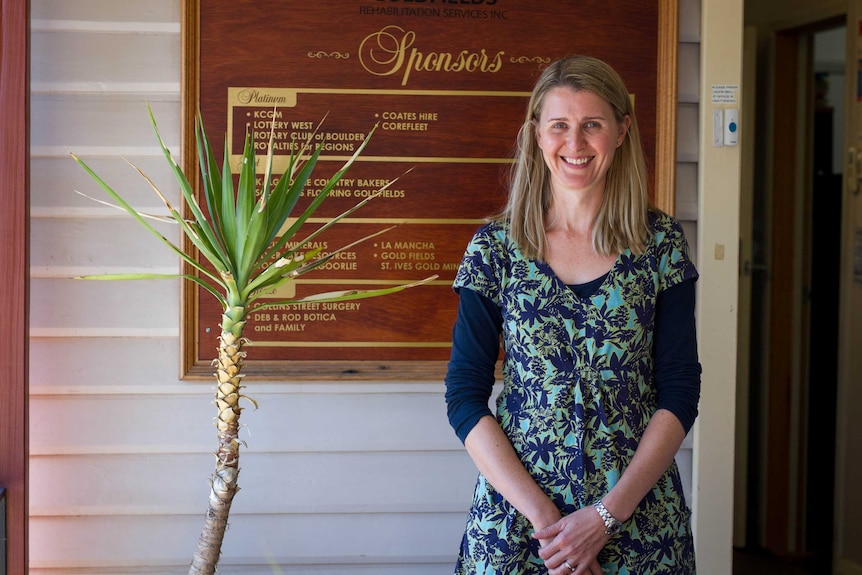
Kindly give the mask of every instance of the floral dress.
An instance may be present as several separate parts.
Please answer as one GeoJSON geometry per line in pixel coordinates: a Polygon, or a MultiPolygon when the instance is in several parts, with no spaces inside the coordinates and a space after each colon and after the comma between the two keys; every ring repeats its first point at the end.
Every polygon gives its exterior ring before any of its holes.
{"type": "MultiPolygon", "coordinates": [[[[653,240],[639,257],[627,250],[620,255],[601,286],[589,298],[580,298],[542,261],[525,258],[508,236],[506,224],[490,223],[476,232],[466,252],[454,283],[455,288],[469,288],[499,304],[503,319],[503,389],[497,400],[497,419],[527,470],[565,514],[590,505],[609,492],[629,464],[658,402],[652,375],[652,342],[656,297],[663,290],[697,275],[680,224],[665,214],[650,213],[653,240]]],[[[620,534],[613,536],[598,557],[605,573],[643,575],[663,573],[685,575],[694,573],[694,552],[690,526],[690,512],[684,500],[679,474],[674,462],[643,500],[620,534]]],[[[477,483],[455,573],[474,575],[547,575],[547,571],[538,553],[538,542],[531,537],[532,527],[480,474],[477,483]]]]}

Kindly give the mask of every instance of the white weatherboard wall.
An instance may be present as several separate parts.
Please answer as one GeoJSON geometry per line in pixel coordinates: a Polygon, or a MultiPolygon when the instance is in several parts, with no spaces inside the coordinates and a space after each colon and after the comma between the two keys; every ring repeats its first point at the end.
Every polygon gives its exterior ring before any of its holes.
{"type": "MultiPolygon", "coordinates": [[[[179,150],[180,0],[32,0],[31,227],[30,574],[185,573],[202,524],[215,439],[210,383],[178,381],[179,287],[175,282],[83,282],[67,279],[75,275],[127,271],[177,272],[178,260],[132,221],[73,192],[101,193],[67,153],[77,153],[142,211],[165,212],[145,182],[121,158],[137,164],[175,201],[178,193],[148,124],[145,102],[149,101],[169,147],[179,150]]],[[[248,393],[262,404],[259,411],[246,410],[240,491],[234,503],[220,573],[330,573],[426,575],[451,573],[476,472],[446,421],[442,382],[249,382],[248,393]]],[[[678,211],[693,245],[697,234],[697,129],[700,9],[698,0],[681,1],[678,211]]],[[[688,442],[679,457],[689,492],[692,453],[688,442]]],[[[178,232],[166,227],[163,233],[176,240],[178,232]]]]}

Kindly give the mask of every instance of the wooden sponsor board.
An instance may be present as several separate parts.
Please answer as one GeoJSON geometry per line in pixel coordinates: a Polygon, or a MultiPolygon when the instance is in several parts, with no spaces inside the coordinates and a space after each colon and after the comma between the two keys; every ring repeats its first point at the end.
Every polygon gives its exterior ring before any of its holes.
{"type": "MultiPolygon", "coordinates": [[[[194,113],[200,109],[212,139],[224,133],[232,161],[238,162],[247,129],[264,148],[271,130],[275,132],[277,167],[311,135],[325,148],[301,202],[309,202],[373,129],[370,143],[309,224],[313,228],[385,186],[387,191],[318,238],[325,252],[392,225],[397,227],[344,253],[321,270],[304,276],[274,297],[304,295],[341,289],[382,287],[439,275],[433,283],[391,296],[341,304],[320,304],[264,310],[252,315],[246,332],[252,341],[246,372],[270,378],[440,379],[445,371],[457,301],[450,287],[467,242],[486,217],[499,211],[505,200],[505,181],[531,87],[545,65],[563,55],[582,52],[604,59],[620,72],[632,93],[653,180],[651,192],[660,206],[672,211],[675,99],[676,7],[670,0],[641,3],[596,1],[434,0],[342,0],[312,1],[187,0],[184,5],[183,158],[187,173],[196,173],[193,132],[194,113]]],[[[210,295],[186,285],[183,300],[183,377],[208,376],[221,310],[210,295]]]]}

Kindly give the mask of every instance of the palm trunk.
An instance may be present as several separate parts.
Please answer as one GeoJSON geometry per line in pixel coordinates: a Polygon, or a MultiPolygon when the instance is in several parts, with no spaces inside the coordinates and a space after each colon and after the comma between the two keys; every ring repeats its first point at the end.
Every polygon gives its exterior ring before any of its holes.
{"type": "Polygon", "coordinates": [[[238,490],[239,458],[239,442],[238,438],[241,390],[242,365],[245,354],[242,350],[245,341],[242,334],[245,323],[245,306],[233,306],[226,311],[222,318],[222,332],[219,339],[218,359],[214,361],[218,383],[215,399],[218,410],[217,424],[219,449],[216,453],[216,467],[211,479],[211,489],[205,522],[188,575],[214,575],[219,559],[222,543],[227,525],[232,500],[238,490]]]}

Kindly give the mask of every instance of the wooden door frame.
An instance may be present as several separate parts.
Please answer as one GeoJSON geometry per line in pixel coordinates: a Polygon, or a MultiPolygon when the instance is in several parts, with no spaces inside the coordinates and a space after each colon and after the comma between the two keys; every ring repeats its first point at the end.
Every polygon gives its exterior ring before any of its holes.
{"type": "Polygon", "coordinates": [[[793,358],[797,348],[795,343],[798,275],[797,246],[797,195],[802,184],[796,166],[805,159],[800,157],[800,128],[799,107],[803,95],[799,94],[799,79],[805,65],[800,59],[800,31],[788,31],[775,34],[775,70],[773,90],[773,159],[771,171],[772,193],[770,204],[771,220],[770,229],[767,337],[768,375],[766,382],[766,400],[768,404],[765,426],[765,485],[769,487],[763,490],[765,508],[764,547],[777,554],[787,554],[791,549],[791,527],[795,522],[790,509],[791,479],[793,475],[790,437],[793,429],[792,403],[794,374],[793,358]]]}
{"type": "Polygon", "coordinates": [[[740,114],[746,121],[748,127],[741,136],[740,163],[740,238],[737,337],[737,367],[734,480],[734,526],[733,545],[742,549],[748,542],[749,494],[749,449],[750,425],[749,421],[751,380],[752,302],[752,271],[763,264],[755,266],[753,247],[753,222],[755,185],[756,148],[759,141],[755,126],[757,91],[757,29],[748,25],[743,32],[743,73],[740,114]]]}
{"type": "Polygon", "coordinates": [[[7,348],[0,360],[0,470],[0,485],[6,489],[6,572],[13,574],[26,573],[28,568],[28,369],[28,328],[29,248],[28,244],[29,212],[28,175],[29,153],[28,122],[29,118],[29,0],[0,0],[0,127],[0,190],[4,208],[0,213],[0,241],[4,247],[0,252],[0,267],[3,271],[0,281],[0,302],[4,307],[4,313],[0,315],[0,333],[4,334],[7,348]]]}

